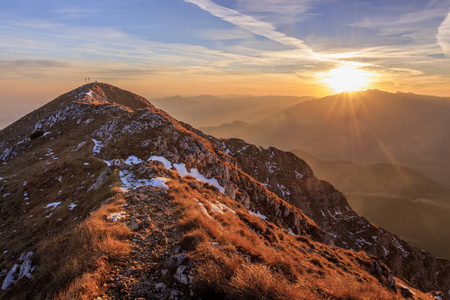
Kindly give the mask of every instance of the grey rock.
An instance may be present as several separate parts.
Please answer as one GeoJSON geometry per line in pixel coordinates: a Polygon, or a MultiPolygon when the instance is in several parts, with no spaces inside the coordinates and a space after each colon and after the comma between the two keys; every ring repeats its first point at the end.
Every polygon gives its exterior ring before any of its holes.
{"type": "Polygon", "coordinates": [[[140,222],[137,219],[133,218],[128,225],[128,228],[129,226],[130,230],[135,231],[139,230],[140,226],[140,222]]]}

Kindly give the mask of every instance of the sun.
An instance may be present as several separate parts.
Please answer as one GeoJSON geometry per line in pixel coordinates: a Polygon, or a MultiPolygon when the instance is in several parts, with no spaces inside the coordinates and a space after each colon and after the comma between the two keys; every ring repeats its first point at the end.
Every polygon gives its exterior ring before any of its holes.
{"type": "Polygon", "coordinates": [[[370,73],[366,71],[348,66],[342,66],[337,68],[336,68],[323,75],[323,79],[328,85],[331,88],[338,93],[346,91],[355,91],[363,89],[367,87],[370,81],[370,73]]]}

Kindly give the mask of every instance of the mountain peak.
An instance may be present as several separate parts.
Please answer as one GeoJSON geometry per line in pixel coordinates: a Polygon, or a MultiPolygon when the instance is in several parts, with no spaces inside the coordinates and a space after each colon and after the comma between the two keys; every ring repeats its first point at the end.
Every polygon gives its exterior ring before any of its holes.
{"type": "Polygon", "coordinates": [[[106,83],[102,83],[94,82],[82,86],[68,93],[71,97],[75,96],[76,102],[86,104],[93,104],[97,105],[106,103],[122,105],[128,107],[133,110],[135,110],[147,107],[151,105],[146,99],[131,92],[127,91],[106,83]]]}
{"type": "MultiPolygon", "coordinates": [[[[112,113],[111,111],[126,113],[135,111],[144,108],[154,108],[151,103],[141,96],[106,83],[93,82],[79,87],[58,97],[32,112],[0,131],[0,141],[3,141],[4,148],[11,143],[30,138],[33,133],[41,134],[54,130],[56,124],[63,122],[69,119],[74,120],[72,126],[78,126],[84,122],[88,123],[104,114],[112,113]],[[94,113],[93,106],[102,106],[100,115],[94,113]]],[[[62,130],[62,127],[57,130],[62,130]]],[[[98,109],[94,109],[98,112],[98,109]]]]}

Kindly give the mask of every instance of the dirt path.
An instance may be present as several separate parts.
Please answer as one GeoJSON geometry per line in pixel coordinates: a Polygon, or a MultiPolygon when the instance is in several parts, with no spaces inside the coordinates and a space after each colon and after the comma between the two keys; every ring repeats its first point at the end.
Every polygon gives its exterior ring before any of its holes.
{"type": "Polygon", "coordinates": [[[127,203],[124,208],[128,216],[120,221],[126,223],[132,231],[130,238],[132,245],[132,250],[129,256],[124,260],[119,262],[108,277],[103,296],[96,298],[96,300],[135,299],[189,299],[192,294],[191,288],[192,286],[189,271],[190,260],[177,244],[182,237],[182,232],[177,226],[178,213],[176,207],[165,190],[159,190],[144,187],[132,192],[125,193],[124,197],[127,203]]]}

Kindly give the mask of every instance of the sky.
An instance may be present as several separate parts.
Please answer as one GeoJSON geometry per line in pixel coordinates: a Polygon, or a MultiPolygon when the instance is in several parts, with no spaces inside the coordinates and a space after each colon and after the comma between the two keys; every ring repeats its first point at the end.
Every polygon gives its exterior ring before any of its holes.
{"type": "Polygon", "coordinates": [[[368,77],[362,87],[450,97],[450,0],[232,0],[100,0],[94,1],[16,0],[12,1],[0,1],[0,128],[12,121],[64,93],[84,84],[86,78],[112,84],[139,94],[147,98],[180,95],[275,95],[322,96],[337,93],[337,89],[330,84],[337,69],[357,70],[353,77],[368,77]]]}

